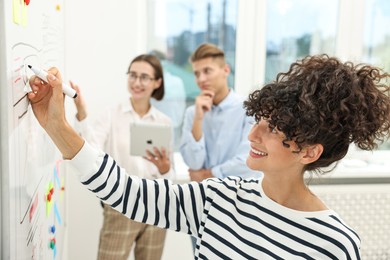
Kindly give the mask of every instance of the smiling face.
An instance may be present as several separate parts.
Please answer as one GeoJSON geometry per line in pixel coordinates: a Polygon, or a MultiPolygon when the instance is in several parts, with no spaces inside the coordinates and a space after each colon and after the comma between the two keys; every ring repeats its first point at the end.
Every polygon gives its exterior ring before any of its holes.
{"type": "Polygon", "coordinates": [[[154,90],[160,87],[161,83],[161,79],[155,79],[155,72],[153,68],[149,63],[142,61],[139,61],[132,63],[129,69],[128,74],[128,88],[134,101],[144,100],[149,101],[151,97],[154,90]]]}
{"type": "Polygon", "coordinates": [[[248,167],[254,170],[262,171],[266,174],[267,173],[292,172],[290,171],[299,172],[303,172],[304,165],[303,160],[305,149],[298,153],[293,151],[297,151],[297,147],[293,141],[285,142],[291,146],[286,148],[282,143],[285,138],[284,134],[275,128],[270,128],[269,124],[266,120],[262,120],[253,126],[248,136],[251,147],[247,161],[248,167]]]}

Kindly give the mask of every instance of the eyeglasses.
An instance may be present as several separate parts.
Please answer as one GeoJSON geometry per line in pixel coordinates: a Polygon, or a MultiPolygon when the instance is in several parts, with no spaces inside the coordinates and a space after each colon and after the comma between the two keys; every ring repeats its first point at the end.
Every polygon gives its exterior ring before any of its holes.
{"type": "Polygon", "coordinates": [[[147,85],[153,80],[155,80],[156,79],[149,76],[150,75],[142,74],[139,76],[135,73],[128,72],[129,78],[129,82],[131,83],[135,83],[138,78],[140,79],[140,83],[143,85],[147,85]]]}

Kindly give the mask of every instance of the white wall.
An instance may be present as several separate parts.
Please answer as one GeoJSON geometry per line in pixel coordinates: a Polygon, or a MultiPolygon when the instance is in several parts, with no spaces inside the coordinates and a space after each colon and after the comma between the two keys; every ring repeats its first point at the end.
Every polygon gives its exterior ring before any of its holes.
{"type": "Polygon", "coordinates": [[[126,74],[129,63],[136,55],[146,51],[146,33],[140,29],[147,19],[142,9],[146,10],[145,1],[129,0],[105,1],[93,1],[89,0],[81,1],[71,0],[65,2],[65,49],[66,75],[65,79],[72,80],[80,85],[87,101],[91,115],[97,115],[108,105],[114,103],[127,95],[127,87],[126,74]]]}

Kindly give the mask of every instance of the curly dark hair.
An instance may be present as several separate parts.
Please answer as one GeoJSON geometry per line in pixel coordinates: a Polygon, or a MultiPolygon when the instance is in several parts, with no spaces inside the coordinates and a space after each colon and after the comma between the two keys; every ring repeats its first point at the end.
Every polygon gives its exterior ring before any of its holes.
{"type": "Polygon", "coordinates": [[[324,148],[323,152],[318,160],[306,166],[304,170],[321,172],[320,167],[326,167],[341,159],[346,155],[350,143],[354,143],[363,150],[371,150],[377,148],[377,142],[382,142],[388,138],[390,126],[390,92],[388,82],[390,75],[378,68],[365,64],[355,65],[351,62],[343,63],[336,58],[324,54],[315,56],[309,56],[292,64],[287,73],[279,73],[275,81],[252,93],[244,104],[248,116],[253,116],[257,122],[263,119],[268,121],[271,127],[275,127],[280,131],[284,133],[286,137],[283,141],[284,147],[289,147],[286,141],[293,141],[297,144],[299,151],[307,145],[322,144],[324,148]]]}

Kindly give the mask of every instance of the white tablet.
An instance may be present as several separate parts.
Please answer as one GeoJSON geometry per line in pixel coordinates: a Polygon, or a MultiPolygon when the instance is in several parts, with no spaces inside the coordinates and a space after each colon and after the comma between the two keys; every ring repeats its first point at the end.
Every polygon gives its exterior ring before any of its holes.
{"type": "Polygon", "coordinates": [[[160,149],[163,147],[168,151],[170,148],[172,137],[172,127],[168,125],[159,124],[153,123],[131,123],[130,126],[130,155],[135,156],[146,156],[146,150],[149,150],[153,152],[153,147],[156,147],[160,149]]]}

